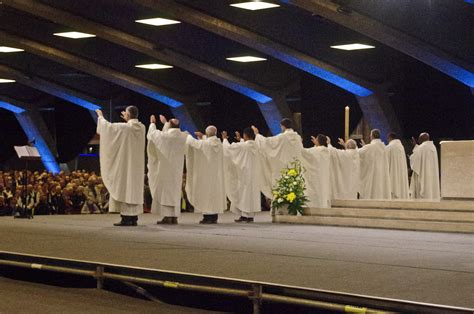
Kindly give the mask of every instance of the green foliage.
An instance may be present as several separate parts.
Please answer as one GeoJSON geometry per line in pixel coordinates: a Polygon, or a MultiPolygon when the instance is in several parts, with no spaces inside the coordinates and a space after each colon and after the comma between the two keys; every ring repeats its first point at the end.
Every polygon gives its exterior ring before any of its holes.
{"type": "Polygon", "coordinates": [[[306,189],[303,174],[305,170],[298,159],[295,159],[289,163],[287,167],[281,170],[281,176],[277,181],[272,190],[273,198],[271,207],[274,210],[278,209],[284,206],[288,206],[288,211],[290,215],[295,215],[298,213],[303,214],[303,207],[307,204],[308,200],[304,193],[306,189]]]}

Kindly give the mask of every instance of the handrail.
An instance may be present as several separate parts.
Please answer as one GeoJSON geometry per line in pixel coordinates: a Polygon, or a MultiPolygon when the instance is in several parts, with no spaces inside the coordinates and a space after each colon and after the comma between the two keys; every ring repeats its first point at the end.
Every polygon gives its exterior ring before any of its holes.
{"type": "Polygon", "coordinates": [[[170,271],[110,264],[87,261],[67,259],[0,251],[0,266],[16,267],[71,274],[95,278],[97,282],[97,288],[102,289],[104,280],[112,280],[157,286],[170,289],[194,291],[203,293],[224,295],[247,298],[253,303],[254,313],[259,313],[261,302],[287,304],[342,312],[359,313],[383,313],[406,312],[431,313],[473,313],[474,309],[465,308],[392,299],[299,287],[262,282],[170,271]]]}

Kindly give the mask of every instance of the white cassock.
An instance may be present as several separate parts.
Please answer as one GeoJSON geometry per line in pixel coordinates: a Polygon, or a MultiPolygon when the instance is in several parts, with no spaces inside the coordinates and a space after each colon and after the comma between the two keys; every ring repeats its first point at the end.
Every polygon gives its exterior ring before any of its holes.
{"type": "Polygon", "coordinates": [[[164,126],[162,131],[158,130],[154,123],[151,124],[147,135],[148,141],[148,174],[150,190],[152,195],[152,212],[157,213],[161,216],[168,217],[178,217],[180,214],[180,210],[184,161],[187,133],[183,132],[178,128],[171,128],[168,121],[164,126]]]}
{"type": "Polygon", "coordinates": [[[379,139],[373,139],[370,144],[364,146],[358,150],[360,155],[361,167],[361,180],[360,199],[391,199],[391,192],[388,159],[384,143],[379,139]]]}
{"type": "Polygon", "coordinates": [[[286,131],[275,136],[271,137],[264,137],[258,133],[256,136],[256,142],[258,147],[266,158],[266,162],[263,168],[264,168],[266,184],[266,190],[272,190],[272,187],[281,176],[280,171],[288,166],[288,163],[293,161],[295,157],[301,161],[301,152],[303,148],[301,136],[298,133],[291,129],[287,129],[286,131]]]}
{"type": "MultiPolygon", "coordinates": [[[[226,138],[223,142],[224,152],[224,164],[225,170],[226,192],[227,196],[231,202],[231,210],[241,216],[251,218],[257,212],[261,212],[261,193],[265,188],[264,172],[262,168],[263,158],[254,140],[230,144],[226,138]]],[[[270,191],[267,191],[266,196],[271,197],[270,191]]]]}
{"type": "Polygon", "coordinates": [[[391,193],[392,199],[409,199],[409,187],[408,178],[407,161],[406,157],[405,150],[400,140],[394,139],[386,146],[386,150],[388,155],[389,167],[390,180],[391,186],[391,193]]]}
{"type": "Polygon", "coordinates": [[[200,140],[195,139],[189,134],[187,140],[186,166],[187,172],[186,191],[189,202],[194,206],[195,212],[209,215],[222,213],[227,207],[227,203],[225,190],[223,158],[223,146],[219,138],[214,136],[200,140]]]}
{"type": "Polygon", "coordinates": [[[136,119],[131,119],[125,123],[110,123],[104,117],[99,117],[97,125],[97,133],[100,134],[100,161],[101,175],[105,186],[110,193],[109,208],[109,212],[119,212],[124,216],[136,216],[143,212],[143,205],[145,162],[145,126],[136,119]]]}
{"type": "Polygon", "coordinates": [[[360,157],[357,149],[352,149],[340,150],[331,146],[329,147],[331,158],[331,173],[330,180],[331,178],[332,198],[334,200],[352,200],[356,199],[360,190],[360,157]]]}
{"type": "Polygon", "coordinates": [[[302,163],[306,170],[305,174],[304,174],[306,186],[306,191],[305,193],[309,201],[306,207],[317,208],[327,208],[331,207],[331,194],[330,171],[330,152],[328,148],[329,147],[320,146],[302,150],[302,163]]]}
{"type": "Polygon", "coordinates": [[[437,151],[432,141],[425,141],[420,145],[415,146],[413,153],[410,157],[410,163],[413,171],[410,186],[410,190],[411,198],[418,199],[440,200],[439,168],[437,151]]]}

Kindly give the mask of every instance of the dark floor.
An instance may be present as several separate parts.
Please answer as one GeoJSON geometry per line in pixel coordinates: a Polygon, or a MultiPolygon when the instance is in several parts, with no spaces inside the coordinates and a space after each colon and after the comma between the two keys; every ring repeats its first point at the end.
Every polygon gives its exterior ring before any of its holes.
{"type": "Polygon", "coordinates": [[[0,309],[0,313],[209,313],[209,311],[194,309],[149,301],[123,295],[103,290],[80,288],[68,288],[49,285],[0,277],[0,292],[1,296],[0,309]]]}
{"type": "Polygon", "coordinates": [[[233,215],[227,214],[220,218],[221,224],[209,226],[197,224],[200,216],[186,213],[180,220],[181,224],[174,226],[156,225],[157,216],[150,214],[142,215],[137,228],[126,228],[112,227],[112,223],[119,219],[118,215],[39,216],[31,220],[15,220],[10,217],[0,217],[0,250],[41,255],[144,267],[269,282],[383,297],[474,308],[474,235],[351,228],[271,224],[269,214],[263,213],[257,217],[255,224],[232,224],[233,215]]]}

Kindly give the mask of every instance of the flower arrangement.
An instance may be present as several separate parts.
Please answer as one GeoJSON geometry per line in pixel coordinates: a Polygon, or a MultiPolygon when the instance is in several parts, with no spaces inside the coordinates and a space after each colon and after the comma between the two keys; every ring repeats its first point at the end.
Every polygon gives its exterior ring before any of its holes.
{"type": "Polygon", "coordinates": [[[308,200],[305,194],[305,181],[303,175],[305,170],[300,161],[296,159],[289,163],[287,167],[281,170],[281,176],[277,181],[272,190],[273,196],[272,204],[271,206],[274,211],[285,206],[289,207],[287,212],[291,215],[295,215],[298,213],[303,214],[303,208],[308,200]]]}

